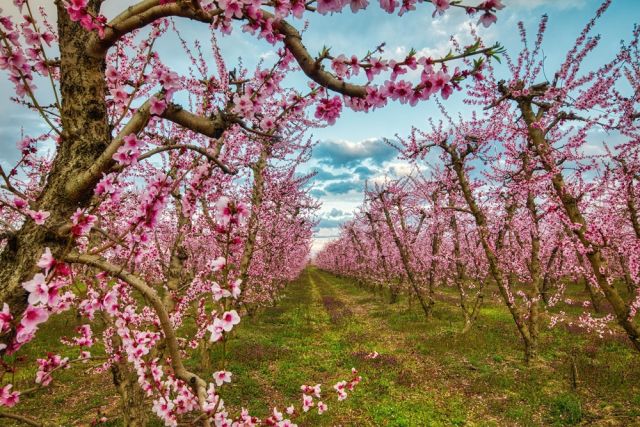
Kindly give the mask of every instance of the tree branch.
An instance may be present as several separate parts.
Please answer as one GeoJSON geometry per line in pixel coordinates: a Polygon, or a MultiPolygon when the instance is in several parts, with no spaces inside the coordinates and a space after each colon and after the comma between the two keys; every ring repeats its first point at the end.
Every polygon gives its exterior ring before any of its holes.
{"type": "Polygon", "coordinates": [[[74,253],[64,256],[65,262],[88,265],[105,271],[127,283],[142,294],[150,303],[159,319],[161,328],[164,334],[167,348],[171,357],[171,365],[177,378],[180,379],[191,386],[199,400],[201,408],[206,404],[207,387],[207,383],[197,375],[187,370],[183,363],[178,342],[172,322],[164,304],[155,290],[151,287],[140,277],[127,271],[122,267],[115,265],[100,257],[94,255],[74,253]]]}

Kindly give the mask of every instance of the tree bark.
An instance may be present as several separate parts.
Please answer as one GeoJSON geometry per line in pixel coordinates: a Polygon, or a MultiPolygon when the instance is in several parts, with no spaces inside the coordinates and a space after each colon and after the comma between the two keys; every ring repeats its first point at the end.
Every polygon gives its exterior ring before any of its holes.
{"type": "MultiPolygon", "coordinates": [[[[61,102],[60,111],[62,128],[58,146],[47,181],[40,196],[35,202],[35,209],[50,212],[45,226],[38,226],[31,219],[27,219],[22,227],[9,241],[0,255],[0,302],[6,302],[16,318],[26,307],[26,293],[20,285],[36,273],[36,263],[46,247],[50,248],[54,256],[58,258],[68,245],[70,238],[57,235],[56,228],[69,221],[75,209],[88,205],[92,192],[72,196],[65,190],[66,184],[91,165],[106,148],[111,139],[106,104],[105,62],[103,58],[94,58],[86,55],[85,50],[91,34],[81,28],[79,24],[71,21],[61,2],[58,2],[58,27],[60,58],[60,82],[61,102]]],[[[88,9],[95,13],[101,1],[90,0],[88,9]]]]}

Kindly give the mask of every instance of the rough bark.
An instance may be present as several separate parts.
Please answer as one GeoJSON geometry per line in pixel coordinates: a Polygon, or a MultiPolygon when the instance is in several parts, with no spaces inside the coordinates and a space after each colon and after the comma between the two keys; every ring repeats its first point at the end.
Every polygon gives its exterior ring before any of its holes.
{"type": "MultiPolygon", "coordinates": [[[[105,98],[106,88],[104,75],[105,65],[104,59],[90,57],[85,54],[85,48],[91,36],[77,24],[71,21],[60,1],[58,7],[58,27],[60,55],[60,80],[62,129],[58,146],[48,179],[40,196],[36,201],[35,208],[51,213],[44,227],[39,226],[28,218],[19,231],[9,240],[0,257],[0,302],[7,302],[15,316],[26,308],[26,294],[20,284],[31,278],[36,271],[36,263],[46,247],[50,248],[54,256],[59,256],[65,249],[70,240],[57,234],[57,228],[68,221],[77,207],[86,206],[93,192],[71,195],[65,191],[66,183],[90,166],[104,150],[111,140],[105,98]]],[[[90,10],[94,10],[101,2],[94,0],[89,2],[90,10]]]]}
{"type": "Polygon", "coordinates": [[[144,393],[138,383],[136,378],[124,363],[112,364],[111,370],[114,384],[120,397],[120,413],[122,416],[122,425],[125,427],[142,427],[146,426],[149,418],[149,414],[145,405],[144,398],[144,393]]]}

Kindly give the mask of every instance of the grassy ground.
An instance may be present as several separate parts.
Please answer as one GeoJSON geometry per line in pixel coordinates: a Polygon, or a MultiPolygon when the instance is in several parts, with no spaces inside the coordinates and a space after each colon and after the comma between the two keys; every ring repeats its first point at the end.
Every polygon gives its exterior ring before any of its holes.
{"type": "MultiPolygon", "coordinates": [[[[520,344],[508,312],[499,304],[486,304],[472,330],[466,335],[459,334],[462,324],[460,311],[451,304],[437,303],[433,318],[427,321],[417,306],[409,307],[406,300],[390,306],[384,297],[358,287],[351,282],[311,268],[286,289],[284,297],[276,307],[266,309],[253,318],[244,318],[227,347],[229,358],[227,369],[233,372],[233,382],[220,390],[231,412],[245,406],[258,416],[264,416],[274,404],[281,409],[300,398],[299,385],[322,383],[329,411],[320,417],[314,410],[296,421],[303,426],[516,426],[565,425],[640,426],[640,357],[621,339],[599,339],[562,328],[545,331],[542,337],[540,362],[527,368],[523,363],[520,344]],[[345,402],[337,402],[331,385],[338,380],[348,378],[351,367],[357,367],[364,380],[345,402]],[[572,359],[578,372],[576,391],[572,387],[572,359]],[[381,354],[376,360],[365,357],[374,350],[381,354]]],[[[113,412],[115,393],[107,380],[101,385],[93,375],[84,381],[64,379],[68,386],[55,386],[63,394],[55,400],[39,399],[28,408],[35,415],[47,414],[62,425],[82,424],[82,414],[96,413],[96,406],[113,412]],[[78,388],[82,397],[71,400],[78,388]]],[[[214,371],[219,357],[218,347],[212,355],[214,371]]],[[[198,367],[199,361],[195,358],[190,364],[198,367]]]]}

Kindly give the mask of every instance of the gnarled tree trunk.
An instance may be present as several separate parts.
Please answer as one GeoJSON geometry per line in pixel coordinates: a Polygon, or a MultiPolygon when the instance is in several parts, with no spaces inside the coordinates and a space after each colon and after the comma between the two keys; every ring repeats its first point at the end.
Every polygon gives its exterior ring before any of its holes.
{"type": "MultiPolygon", "coordinates": [[[[56,155],[42,193],[32,208],[51,213],[44,226],[37,225],[29,218],[17,233],[10,238],[0,256],[0,302],[8,303],[15,317],[26,308],[26,293],[20,284],[32,277],[36,271],[36,263],[47,246],[57,258],[66,249],[69,237],[61,238],[57,232],[58,227],[70,221],[70,217],[78,207],[87,206],[93,192],[70,194],[66,191],[66,186],[95,161],[109,143],[111,138],[105,99],[106,88],[104,59],[97,59],[87,55],[85,51],[91,35],[77,23],[70,20],[61,2],[58,2],[58,26],[60,57],[60,84],[61,100],[60,111],[62,126],[56,155]]],[[[99,7],[100,1],[90,0],[89,10],[95,12],[99,7]]]]}

